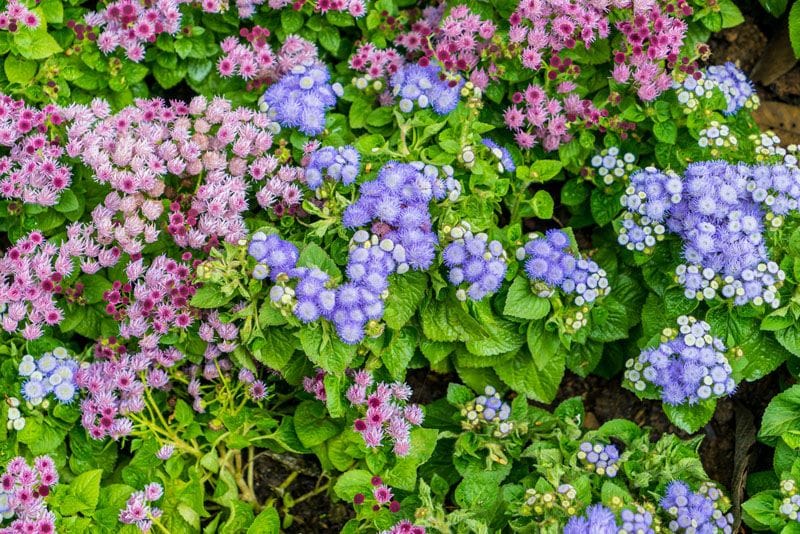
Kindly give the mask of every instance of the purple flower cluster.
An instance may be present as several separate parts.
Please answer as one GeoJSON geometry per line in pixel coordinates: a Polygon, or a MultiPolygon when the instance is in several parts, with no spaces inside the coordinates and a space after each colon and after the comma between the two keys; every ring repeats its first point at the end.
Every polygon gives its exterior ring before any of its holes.
{"type": "Polygon", "coordinates": [[[159,518],[162,514],[162,510],[152,504],[161,498],[164,492],[161,484],[154,482],[146,485],[142,491],[137,491],[132,494],[128,500],[124,509],[120,510],[119,517],[119,521],[124,524],[131,524],[137,526],[142,533],[148,533],[152,527],[152,520],[159,518]]]}
{"type": "Polygon", "coordinates": [[[507,172],[512,173],[516,170],[516,166],[512,157],[508,149],[498,144],[492,138],[482,138],[482,144],[487,147],[498,160],[498,170],[501,174],[507,172]]]}
{"type": "Polygon", "coordinates": [[[438,115],[447,115],[457,107],[460,99],[461,88],[465,82],[459,76],[453,77],[446,76],[437,65],[422,66],[417,64],[411,64],[400,67],[390,80],[393,96],[400,98],[399,107],[402,112],[409,113],[413,110],[415,104],[420,108],[426,108],[431,107],[438,115]]]}
{"type": "MultiPolygon", "coordinates": [[[[435,258],[435,247],[438,242],[436,235],[432,231],[432,223],[428,205],[433,200],[442,200],[448,193],[447,185],[439,176],[439,169],[432,165],[426,165],[420,162],[402,163],[390,161],[380,169],[376,179],[360,185],[360,197],[344,211],[343,224],[351,229],[372,223],[372,231],[382,239],[389,239],[396,246],[401,245],[405,259],[399,263],[407,263],[410,268],[422,270],[429,268],[435,258]]],[[[447,179],[452,177],[452,168],[442,167],[447,179]]],[[[398,268],[401,275],[404,269],[398,268]]]]}
{"type": "Polygon", "coordinates": [[[62,124],[63,117],[59,109],[53,105],[49,105],[40,110],[26,106],[23,100],[16,100],[4,95],[0,95],[0,146],[9,147],[9,154],[0,157],[0,196],[9,199],[19,199],[26,203],[50,206],[57,204],[60,193],[71,184],[71,169],[59,161],[65,152],[59,143],[51,141],[47,135],[48,126],[62,124]]]}
{"type": "MultiPolygon", "coordinates": [[[[374,512],[380,511],[383,505],[388,505],[389,511],[393,513],[398,513],[401,507],[400,502],[394,499],[394,495],[391,487],[384,483],[380,476],[375,476],[370,480],[373,487],[371,502],[375,503],[371,507],[374,512]]],[[[361,505],[366,503],[366,496],[362,493],[358,493],[354,497],[353,501],[355,505],[361,505]]]]}
{"type": "MultiPolygon", "coordinates": [[[[557,287],[568,294],[575,294],[574,302],[579,306],[592,303],[599,297],[607,294],[610,290],[606,273],[596,262],[575,256],[569,251],[570,243],[568,235],[562,230],[553,229],[548,231],[543,237],[536,236],[526,243],[522,253],[518,253],[518,257],[530,256],[525,263],[525,271],[531,280],[544,282],[548,287],[557,287]]],[[[549,296],[549,292],[544,292],[542,296],[549,296]]]]}
{"type": "Polygon", "coordinates": [[[248,253],[258,262],[253,273],[254,278],[262,280],[269,276],[271,280],[276,281],[281,274],[288,274],[294,269],[299,258],[299,251],[295,245],[282,239],[276,234],[265,234],[260,231],[252,235],[248,248],[248,253]]]}
{"type": "Polygon", "coordinates": [[[309,188],[316,190],[322,185],[324,178],[328,177],[345,185],[353,184],[359,173],[360,155],[354,147],[348,145],[341,147],[324,147],[315,151],[310,155],[308,164],[305,171],[305,180],[309,188]]]}
{"type": "Polygon", "coordinates": [[[623,509],[620,513],[620,518],[622,522],[618,533],[655,534],[653,526],[654,518],[652,513],[638,504],[634,510],[628,509],[623,509]]]}
{"type": "Polygon", "coordinates": [[[268,391],[266,384],[261,380],[256,379],[252,372],[245,368],[240,369],[238,376],[239,381],[246,385],[246,391],[249,398],[257,402],[266,398],[268,391]]]}
{"type": "Polygon", "coordinates": [[[744,72],[731,62],[727,62],[723,65],[709,66],[706,71],[706,77],[717,85],[724,95],[726,100],[727,106],[725,112],[726,115],[733,115],[741,109],[746,107],[753,108],[757,106],[759,101],[756,91],[752,83],[744,72]]]}
{"type": "Polygon", "coordinates": [[[663,173],[650,167],[634,174],[622,202],[629,212],[625,217],[618,241],[632,250],[647,251],[667,229],[683,241],[683,256],[687,263],[676,268],[677,280],[684,286],[686,297],[709,300],[721,295],[740,306],[749,302],[779,307],[778,289],[786,276],[777,264],[769,260],[765,237],[765,223],[774,228],[780,226],[785,216],[798,208],[800,196],[800,170],[784,165],[757,165],[731,164],[721,161],[691,163],[682,178],[672,173],[663,173]]]}
{"type": "Polygon", "coordinates": [[[400,521],[387,530],[381,531],[381,534],[426,534],[426,528],[422,526],[417,526],[410,521],[405,519],[400,521]]]}
{"type": "Polygon", "coordinates": [[[620,456],[619,451],[615,445],[611,444],[605,445],[598,443],[593,443],[589,441],[585,441],[580,444],[577,458],[582,461],[589,470],[602,476],[615,477],[619,468],[617,464],[620,456]]]}
{"type": "Polygon", "coordinates": [[[444,249],[442,256],[445,264],[449,270],[448,278],[451,284],[458,288],[456,295],[458,299],[463,301],[468,298],[478,301],[498,290],[502,283],[507,269],[506,255],[501,243],[496,240],[488,241],[488,236],[484,233],[473,234],[468,223],[464,222],[450,229],[449,234],[454,241],[444,249]]]}
{"type": "Polygon", "coordinates": [[[18,456],[9,461],[4,472],[0,477],[0,521],[4,518],[13,519],[8,525],[0,528],[0,534],[38,533],[45,534],[55,534],[56,517],[46,506],[45,499],[49,494],[52,487],[58,483],[59,477],[54,461],[48,456],[40,456],[35,458],[31,467],[23,457],[18,456]]]}
{"type": "Polygon", "coordinates": [[[77,392],[77,387],[75,383],[75,374],[78,368],[78,362],[70,357],[68,351],[62,347],[58,347],[49,352],[45,352],[37,360],[28,354],[23,357],[18,368],[19,375],[27,379],[22,385],[22,396],[33,405],[40,405],[45,397],[52,393],[61,404],[71,404],[77,392]]]}
{"type": "Polygon", "coordinates": [[[4,10],[0,14],[0,30],[6,30],[11,32],[15,32],[22,27],[29,28],[35,28],[39,26],[39,19],[37,14],[29,10],[28,7],[16,0],[9,0],[4,10]]]}
{"type": "Polygon", "coordinates": [[[678,318],[678,329],[666,328],[662,334],[661,343],[658,347],[643,350],[636,360],[630,359],[626,364],[625,378],[636,391],[644,391],[649,383],[660,389],[663,402],[671,405],[688,404],[695,404],[703,400],[720,397],[732,394],[736,385],[731,375],[732,369],[725,354],[726,348],[721,339],[711,336],[709,324],[689,316],[682,316],[678,318]]]}
{"type": "MultiPolygon", "coordinates": [[[[86,25],[101,29],[97,38],[97,46],[104,54],[109,54],[119,47],[123,48],[128,59],[135,62],[141,61],[145,54],[145,44],[155,41],[158,35],[163,33],[174,35],[180,31],[181,23],[180,0],[157,0],[146,5],[132,0],[119,0],[109,4],[102,11],[86,13],[85,18],[86,25]]],[[[218,0],[204,0],[213,4],[218,0]]]]}
{"type": "Polygon", "coordinates": [[[393,450],[396,455],[402,457],[410,453],[410,429],[423,423],[424,415],[420,406],[407,403],[413,393],[408,385],[398,382],[391,384],[375,383],[370,373],[362,370],[355,373],[355,383],[348,389],[346,396],[351,405],[362,409],[364,415],[354,421],[354,430],[360,433],[367,447],[372,448],[381,446],[386,436],[393,444],[393,450]]]}
{"type": "Polygon", "coordinates": [[[324,377],[326,376],[326,372],[321,369],[317,369],[316,374],[312,377],[308,376],[303,378],[303,387],[305,391],[314,395],[316,399],[324,402],[327,400],[327,396],[324,384],[324,377]]]}
{"type": "Polygon", "coordinates": [[[320,135],[325,128],[325,112],[335,105],[337,96],[341,94],[341,84],[329,84],[330,76],[325,64],[310,61],[295,66],[275,83],[268,88],[260,100],[261,111],[268,112],[281,126],[297,128],[302,133],[312,136],[320,135]]]}
{"type": "Polygon", "coordinates": [[[713,485],[704,483],[697,492],[692,491],[688,484],[679,480],[670,483],[660,503],[661,507],[673,518],[668,525],[671,532],[682,533],[715,534],[719,532],[727,534],[732,533],[733,513],[724,514],[721,508],[725,499],[721,491],[713,485]]]}
{"type": "Polygon", "coordinates": [[[207,343],[204,353],[204,364],[202,368],[202,376],[207,380],[212,380],[218,377],[221,370],[227,370],[231,365],[230,359],[225,356],[236,350],[239,330],[235,323],[226,323],[221,320],[218,311],[214,310],[205,314],[200,323],[198,330],[198,337],[207,343]]]}
{"type": "Polygon", "coordinates": [[[616,518],[613,512],[601,504],[596,504],[587,508],[584,516],[573,516],[568,522],[563,530],[563,534],[585,534],[589,533],[598,534],[617,534],[618,530],[616,522],[616,518]]]}

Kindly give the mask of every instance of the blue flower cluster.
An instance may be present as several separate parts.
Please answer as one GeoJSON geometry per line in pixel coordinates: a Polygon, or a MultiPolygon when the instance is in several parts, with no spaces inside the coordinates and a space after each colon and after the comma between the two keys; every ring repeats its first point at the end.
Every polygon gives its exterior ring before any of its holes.
{"type": "Polygon", "coordinates": [[[667,488],[666,493],[660,503],[661,507],[673,518],[668,525],[671,532],[680,533],[715,534],[719,532],[726,534],[732,533],[733,516],[731,513],[725,514],[722,509],[725,499],[722,493],[713,485],[704,483],[697,492],[693,492],[689,486],[684,481],[672,481],[667,488]]]}
{"type": "Polygon", "coordinates": [[[795,481],[791,479],[785,479],[780,482],[780,490],[782,499],[781,504],[779,507],[779,513],[786,518],[792,521],[800,521],[800,515],[797,513],[800,512],[800,495],[795,481]]]}
{"type": "Polygon", "coordinates": [[[616,522],[616,517],[612,511],[601,504],[595,504],[587,508],[584,516],[573,516],[568,522],[563,530],[563,534],[585,534],[589,533],[606,534],[617,534],[618,528],[616,522]]]}
{"type": "Polygon", "coordinates": [[[347,145],[342,147],[324,147],[312,153],[305,171],[306,183],[310,189],[315,190],[319,188],[326,176],[345,185],[351,185],[359,175],[360,155],[354,147],[347,145]]]}
{"type": "Polygon", "coordinates": [[[706,77],[701,71],[695,73],[698,77],[691,76],[686,76],[682,82],[675,81],[673,84],[678,102],[683,106],[685,113],[691,113],[699,107],[701,99],[710,99],[713,95],[717,84],[706,77]]]}
{"type": "Polygon", "coordinates": [[[330,84],[330,74],[322,63],[310,62],[309,63],[295,66],[275,83],[268,88],[260,100],[260,111],[269,112],[281,126],[297,128],[301,132],[311,136],[319,135],[325,129],[325,112],[335,105],[337,96],[341,96],[342,89],[340,84],[330,84]]]}
{"type": "Polygon", "coordinates": [[[513,428],[513,423],[508,420],[511,414],[511,409],[510,405],[502,400],[500,395],[493,386],[487,385],[484,390],[484,394],[477,397],[462,408],[461,413],[465,419],[464,426],[468,429],[476,429],[483,425],[489,425],[496,424],[497,426],[494,433],[495,437],[502,437],[510,433],[513,428]]]}
{"type": "Polygon", "coordinates": [[[444,249],[442,256],[444,263],[449,269],[448,278],[451,284],[458,287],[456,294],[457,298],[463,301],[468,298],[477,301],[496,291],[501,285],[507,269],[506,255],[501,243],[496,240],[488,241],[488,236],[484,233],[473,234],[470,226],[467,222],[463,222],[449,230],[449,235],[454,241],[444,249]],[[459,287],[464,285],[468,288],[459,287]]]}
{"type": "Polygon", "coordinates": [[[724,114],[729,115],[734,114],[744,107],[752,108],[758,106],[759,100],[757,94],[753,85],[745,73],[741,70],[732,62],[727,62],[723,65],[711,66],[706,69],[706,77],[717,85],[724,95],[726,100],[727,106],[724,114]]]}
{"type": "Polygon", "coordinates": [[[732,369],[725,354],[726,348],[721,339],[711,336],[709,324],[690,316],[682,316],[678,318],[678,329],[667,328],[662,332],[661,344],[657,347],[643,350],[637,360],[631,359],[626,363],[625,378],[636,391],[644,391],[648,383],[660,388],[663,402],[672,405],[677,405],[686,403],[695,404],[700,401],[732,394],[736,385],[731,375],[732,369]]]}
{"type": "Polygon", "coordinates": [[[401,111],[409,114],[414,108],[415,103],[420,108],[431,107],[438,115],[446,115],[453,111],[459,103],[461,89],[465,81],[460,78],[449,78],[445,76],[437,65],[421,66],[417,64],[407,64],[399,69],[390,79],[393,95],[400,98],[399,106],[401,111]]]}
{"type": "Polygon", "coordinates": [[[424,270],[430,267],[435,257],[435,247],[439,241],[433,231],[428,205],[433,200],[441,200],[448,195],[447,182],[452,182],[452,167],[443,167],[446,179],[440,179],[438,167],[419,162],[401,163],[390,161],[379,170],[376,179],[360,185],[360,198],[346,209],[343,215],[343,224],[350,228],[362,227],[371,223],[373,232],[381,238],[390,240],[395,246],[401,245],[404,255],[403,263],[414,269],[424,270]]]}
{"type": "Polygon", "coordinates": [[[635,510],[627,509],[623,509],[620,514],[622,522],[618,534],[656,534],[653,527],[654,519],[653,514],[638,504],[635,510]]]}
{"type": "Polygon", "coordinates": [[[634,174],[621,203],[629,210],[622,223],[618,242],[632,250],[648,252],[667,230],[679,236],[683,243],[683,256],[687,263],[676,268],[677,281],[684,286],[686,298],[713,299],[720,294],[740,305],[752,302],[758,305],[766,303],[774,307],[780,306],[778,290],[786,275],[769,259],[764,235],[766,222],[772,228],[779,227],[787,213],[797,210],[800,197],[800,170],[784,165],[759,165],[729,164],[720,160],[690,164],[683,177],[649,168],[634,174]]]}
{"type": "Polygon", "coordinates": [[[590,165],[594,168],[596,173],[602,180],[605,185],[610,185],[617,181],[621,181],[628,177],[635,168],[636,157],[633,153],[627,152],[621,155],[618,147],[611,147],[605,149],[591,158],[590,165]]]}
{"type": "Polygon", "coordinates": [[[510,153],[505,147],[498,145],[492,138],[482,138],[482,144],[487,147],[498,160],[498,170],[500,173],[509,172],[515,172],[516,166],[510,153]]]}
{"type": "Polygon", "coordinates": [[[269,276],[272,281],[276,281],[281,274],[288,274],[294,269],[299,258],[299,251],[295,245],[282,239],[276,234],[266,234],[262,232],[256,232],[251,238],[248,248],[248,253],[258,262],[253,273],[254,278],[262,280],[269,276]]]}
{"type": "Polygon", "coordinates": [[[585,441],[580,444],[577,454],[577,458],[583,462],[589,470],[596,473],[601,476],[605,475],[611,478],[615,477],[620,467],[617,465],[620,455],[619,451],[615,445],[611,444],[606,445],[585,441]]]}
{"type": "Polygon", "coordinates": [[[19,376],[27,378],[22,387],[22,396],[33,405],[41,405],[46,396],[52,393],[61,404],[71,404],[77,393],[77,387],[75,383],[75,374],[79,367],[78,362],[70,357],[68,351],[62,347],[57,347],[50,352],[46,352],[37,359],[30,355],[24,355],[18,369],[19,376]]]}
{"type": "MultiPolygon", "coordinates": [[[[524,245],[524,250],[516,255],[522,260],[526,255],[530,256],[525,264],[525,271],[531,280],[544,282],[548,287],[558,287],[568,294],[575,294],[574,302],[579,306],[594,302],[598,297],[608,294],[610,289],[606,273],[595,261],[574,256],[569,250],[570,242],[568,235],[563,230],[548,230],[544,237],[535,236],[524,245]]],[[[549,296],[549,294],[543,294],[539,296],[549,296]]]]}

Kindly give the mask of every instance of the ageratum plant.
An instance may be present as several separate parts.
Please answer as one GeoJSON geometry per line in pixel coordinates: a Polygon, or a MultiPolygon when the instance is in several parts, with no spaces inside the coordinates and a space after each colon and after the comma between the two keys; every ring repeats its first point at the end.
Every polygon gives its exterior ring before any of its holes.
{"type": "Polygon", "coordinates": [[[337,0],[80,2],[10,0],[0,13],[0,337],[0,532],[263,533],[319,531],[302,509],[339,501],[344,514],[336,529],[346,533],[585,532],[735,532],[743,521],[753,529],[793,532],[798,514],[796,451],[800,447],[796,385],[776,395],[765,411],[758,437],[775,451],[774,472],[753,472],[743,494],[709,478],[700,459],[701,434],[720,402],[771,373],[795,377],[800,353],[797,299],[800,180],[797,148],[758,128],[752,114],[760,102],[746,74],[733,63],[717,65],[706,42],[712,33],[744,21],[732,0],[495,0],[480,3],[337,0]],[[599,420],[561,385],[568,370],[571,384],[595,373],[661,405],[675,432],[653,433],[638,420],[599,420]]]}

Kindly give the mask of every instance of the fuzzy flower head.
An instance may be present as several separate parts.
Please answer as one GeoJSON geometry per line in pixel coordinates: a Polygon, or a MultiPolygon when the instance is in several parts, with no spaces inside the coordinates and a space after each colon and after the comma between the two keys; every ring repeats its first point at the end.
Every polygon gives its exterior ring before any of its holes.
{"type": "Polygon", "coordinates": [[[503,400],[499,392],[492,385],[486,385],[483,394],[478,396],[461,408],[462,426],[467,430],[474,430],[482,428],[488,428],[494,437],[502,438],[510,434],[514,427],[514,423],[510,420],[511,412],[511,406],[503,400]]]}
{"type": "Polygon", "coordinates": [[[725,110],[725,115],[733,115],[743,108],[754,109],[758,107],[759,99],[753,84],[744,72],[731,62],[726,62],[725,64],[707,67],[706,77],[717,85],[724,95],[727,106],[725,110]]]}
{"type": "Polygon", "coordinates": [[[428,65],[424,67],[417,64],[401,66],[391,78],[392,94],[399,99],[399,109],[405,113],[409,113],[413,110],[415,105],[422,109],[430,107],[439,115],[446,115],[453,111],[459,103],[461,91],[464,81],[460,76],[445,76],[436,65],[428,65]]]}
{"type": "Polygon", "coordinates": [[[473,234],[467,222],[463,222],[449,230],[449,237],[454,240],[444,249],[442,256],[445,264],[449,270],[448,280],[457,288],[456,297],[460,300],[470,299],[477,301],[481,300],[486,296],[495,292],[501,285],[507,269],[505,252],[500,242],[495,240],[489,241],[487,235],[483,233],[473,234]]]}
{"type": "Polygon", "coordinates": [[[331,147],[324,147],[312,153],[305,171],[305,177],[308,187],[315,190],[319,188],[326,177],[341,183],[346,186],[352,184],[359,175],[360,167],[360,154],[351,144],[337,148],[331,147]]]}
{"type": "Polygon", "coordinates": [[[726,354],[726,347],[720,339],[712,336],[710,324],[690,316],[680,316],[678,320],[678,329],[667,328],[663,331],[660,346],[643,350],[638,359],[630,359],[626,364],[625,378],[629,386],[636,391],[644,391],[650,386],[660,393],[663,402],[672,405],[688,404],[692,405],[705,400],[718,398],[732,394],[736,386],[726,354]]]}
{"type": "Polygon", "coordinates": [[[30,355],[25,355],[20,363],[18,370],[21,377],[25,378],[22,387],[22,396],[29,402],[35,406],[41,404],[47,395],[52,394],[60,404],[71,404],[77,394],[77,386],[75,382],[75,375],[79,366],[77,360],[71,358],[67,350],[61,346],[43,354],[36,360],[30,355]]]}
{"type": "Polygon", "coordinates": [[[668,526],[670,531],[678,533],[703,532],[717,532],[728,534],[733,532],[733,513],[723,513],[730,505],[729,501],[714,484],[703,483],[697,491],[692,491],[688,484],[679,480],[671,482],[667,487],[666,492],[660,503],[661,508],[672,518],[668,526]]]}

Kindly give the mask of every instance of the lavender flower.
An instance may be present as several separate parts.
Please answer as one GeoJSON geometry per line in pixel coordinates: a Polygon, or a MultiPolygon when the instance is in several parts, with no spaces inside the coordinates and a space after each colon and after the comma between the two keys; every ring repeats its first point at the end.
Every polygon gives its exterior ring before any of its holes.
{"type": "Polygon", "coordinates": [[[45,499],[49,495],[51,488],[58,483],[59,477],[54,461],[48,456],[40,456],[35,458],[32,466],[22,457],[15,457],[7,463],[5,472],[0,477],[0,517],[13,520],[5,527],[0,528],[1,532],[16,533],[28,532],[45,533],[55,533],[56,516],[48,510],[45,499]]]}
{"type": "Polygon", "coordinates": [[[636,360],[630,359],[626,364],[625,378],[636,391],[644,391],[649,383],[659,389],[664,402],[672,405],[695,404],[700,401],[732,394],[736,386],[732,376],[732,369],[725,354],[726,348],[722,341],[710,334],[710,324],[688,316],[680,316],[678,320],[678,329],[667,328],[663,332],[659,347],[644,350],[636,360]]]}
{"type": "Polygon", "coordinates": [[[270,113],[278,123],[285,127],[293,127],[305,134],[315,136],[323,132],[325,125],[325,112],[335,105],[339,86],[329,84],[330,76],[327,69],[323,64],[310,61],[304,64],[297,65],[266,90],[260,101],[261,110],[270,113]]]}
{"type": "Polygon", "coordinates": [[[312,153],[305,171],[305,177],[308,187],[315,190],[321,186],[323,180],[326,176],[345,185],[353,184],[359,173],[360,154],[351,145],[340,147],[324,147],[312,153]]]}
{"type": "Polygon", "coordinates": [[[797,513],[800,512],[800,495],[798,492],[797,483],[792,479],[785,479],[780,482],[780,489],[782,500],[779,509],[779,513],[784,517],[795,522],[800,520],[800,515],[797,513]]]}
{"type": "Polygon", "coordinates": [[[725,110],[725,115],[733,115],[741,109],[746,107],[751,108],[757,107],[759,102],[758,96],[752,83],[744,72],[731,62],[720,65],[707,67],[706,77],[716,84],[725,96],[727,106],[725,110]]]}
{"type": "Polygon", "coordinates": [[[491,153],[499,160],[498,165],[498,171],[501,173],[507,172],[512,173],[516,170],[516,166],[510,153],[505,147],[498,145],[492,138],[482,138],[482,144],[490,149],[491,153]]]}
{"type": "Polygon", "coordinates": [[[64,347],[59,347],[50,352],[46,352],[36,359],[29,355],[24,356],[18,368],[19,376],[27,378],[22,387],[22,393],[24,398],[33,405],[40,405],[47,395],[53,394],[60,403],[70,405],[77,393],[77,386],[75,382],[75,374],[78,369],[78,361],[70,358],[68,351],[64,347]]]}
{"type": "Polygon", "coordinates": [[[484,390],[484,394],[478,396],[464,406],[461,410],[461,414],[464,419],[462,426],[468,430],[475,430],[483,426],[490,427],[495,437],[503,437],[509,434],[514,428],[513,422],[509,420],[511,413],[511,408],[509,404],[503,401],[499,393],[493,386],[487,385],[484,390]]]}
{"type": "Polygon", "coordinates": [[[696,493],[683,481],[673,481],[667,487],[666,494],[661,500],[660,505],[672,519],[668,525],[671,532],[680,533],[707,532],[711,533],[720,532],[727,534],[732,532],[733,517],[732,513],[724,514],[722,507],[727,505],[727,500],[715,485],[704,483],[696,493]]]}
{"type": "Polygon", "coordinates": [[[620,513],[620,518],[622,521],[618,534],[628,533],[645,534],[655,534],[655,529],[653,528],[654,518],[652,513],[638,504],[634,510],[628,509],[623,509],[620,513]]]}
{"type": "Polygon", "coordinates": [[[577,458],[584,462],[587,469],[602,476],[615,477],[619,468],[617,464],[619,457],[619,451],[615,445],[611,444],[606,445],[585,441],[580,444],[577,458]]]}
{"type": "Polygon", "coordinates": [[[586,534],[591,532],[593,534],[617,534],[618,529],[615,516],[613,512],[601,504],[596,504],[587,508],[585,516],[573,516],[569,521],[563,530],[563,534],[586,534]]]}
{"type": "Polygon", "coordinates": [[[254,272],[254,278],[262,279],[268,276],[274,281],[283,273],[288,273],[294,268],[299,257],[299,253],[296,246],[274,234],[267,235],[262,232],[256,232],[251,238],[248,248],[248,252],[258,263],[254,272]]]}
{"type": "Polygon", "coordinates": [[[163,496],[163,487],[158,483],[151,483],[145,486],[144,490],[134,492],[127,501],[125,508],[120,511],[119,516],[119,522],[126,524],[132,524],[138,527],[141,532],[145,533],[149,532],[152,526],[152,519],[160,517],[162,513],[161,509],[152,505],[163,496]]]}
{"type": "Polygon", "coordinates": [[[400,67],[390,80],[394,97],[400,97],[399,107],[402,112],[407,113],[412,111],[415,104],[420,108],[431,107],[438,115],[446,115],[453,111],[459,103],[461,88],[465,82],[460,76],[447,78],[437,65],[420,66],[419,64],[408,64],[400,67]]]}
{"type": "Polygon", "coordinates": [[[507,269],[505,252],[500,242],[495,240],[488,242],[488,237],[485,233],[473,234],[468,223],[463,222],[449,231],[450,236],[454,241],[442,253],[445,265],[449,268],[448,280],[458,288],[456,295],[459,300],[471,299],[477,301],[498,290],[501,285],[507,269]]]}
{"type": "Polygon", "coordinates": [[[590,161],[590,165],[594,168],[596,173],[602,180],[605,185],[611,185],[616,181],[625,181],[635,167],[636,156],[632,153],[628,152],[620,156],[620,151],[618,147],[610,147],[593,156],[590,161]]]}

